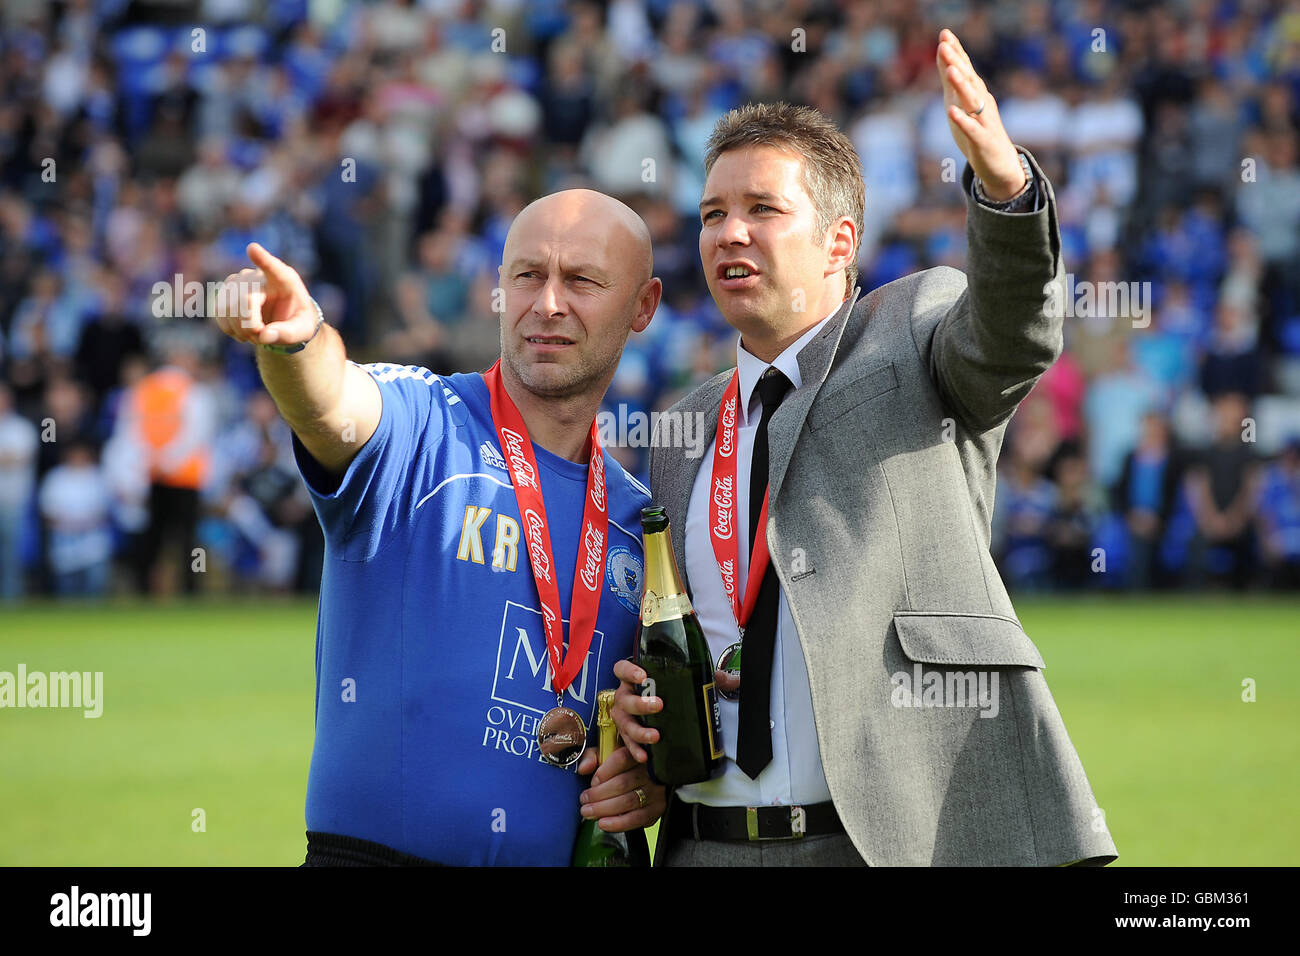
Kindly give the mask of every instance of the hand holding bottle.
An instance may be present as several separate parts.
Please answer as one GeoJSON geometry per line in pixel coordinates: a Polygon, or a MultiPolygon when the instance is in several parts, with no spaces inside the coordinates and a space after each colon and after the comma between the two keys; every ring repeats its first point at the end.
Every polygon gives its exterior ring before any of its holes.
{"type": "Polygon", "coordinates": [[[663,703],[660,698],[651,694],[643,694],[642,689],[646,676],[645,671],[631,660],[615,661],[613,672],[620,680],[620,685],[617,689],[612,712],[616,727],[626,747],[637,762],[643,764],[649,760],[649,752],[642,745],[658,743],[660,735],[658,730],[644,725],[639,719],[641,715],[655,714],[662,710],[663,703]]]}
{"type": "Polygon", "coordinates": [[[589,748],[578,763],[578,772],[583,775],[595,771],[589,788],[580,796],[583,818],[599,818],[602,829],[613,832],[648,827],[661,817],[666,808],[666,789],[651,782],[646,766],[636,761],[625,745],[614,751],[608,759],[597,767],[598,758],[595,748],[589,748]],[[645,794],[646,803],[643,808],[636,792],[638,788],[645,794]]]}

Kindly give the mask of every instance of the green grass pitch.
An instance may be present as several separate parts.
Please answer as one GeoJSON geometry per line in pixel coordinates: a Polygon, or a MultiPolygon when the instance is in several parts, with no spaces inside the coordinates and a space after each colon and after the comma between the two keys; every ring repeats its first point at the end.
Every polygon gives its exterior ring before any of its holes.
{"type": "MultiPolygon", "coordinates": [[[[315,603],[227,600],[185,604],[37,605],[0,609],[0,671],[104,671],[104,717],[89,720],[78,710],[0,708],[0,865],[298,865],[305,853],[303,807],[312,736],[315,603]],[[194,810],[203,809],[205,830],[193,830],[194,810]]],[[[1046,675],[1121,854],[1119,865],[1294,865],[1300,858],[1300,828],[1293,810],[1300,772],[1300,601],[1279,599],[1183,596],[1167,598],[1021,599],[1016,610],[1047,661],[1046,675]],[[1255,703],[1241,700],[1246,678],[1255,681],[1255,703]]]]}

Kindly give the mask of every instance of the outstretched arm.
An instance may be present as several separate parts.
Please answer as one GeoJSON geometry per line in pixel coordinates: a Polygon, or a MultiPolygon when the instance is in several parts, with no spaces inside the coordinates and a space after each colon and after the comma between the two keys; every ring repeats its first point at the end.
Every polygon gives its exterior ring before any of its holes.
{"type": "Polygon", "coordinates": [[[340,475],[373,434],[379,422],[382,407],[379,389],[369,374],[347,361],[343,343],[337,332],[322,320],[298,273],[256,243],[250,243],[246,252],[257,269],[246,269],[227,278],[225,301],[216,322],[233,339],[257,345],[257,363],[263,382],[283,416],[308,451],[328,472],[340,475]],[[285,354],[261,346],[293,347],[305,343],[303,348],[285,354]]]}
{"type": "Polygon", "coordinates": [[[931,373],[946,403],[967,428],[979,433],[1004,423],[1061,351],[1065,275],[1052,188],[1027,152],[1015,147],[1002,124],[997,104],[952,32],[943,30],[937,56],[950,130],[968,162],[962,185],[970,197],[973,177],[978,177],[984,201],[968,200],[968,243],[967,288],[935,327],[929,353],[931,373]],[[1024,165],[1029,165],[1033,181],[1027,178],[1024,165]],[[996,206],[1021,196],[1003,209],[996,206]]]}

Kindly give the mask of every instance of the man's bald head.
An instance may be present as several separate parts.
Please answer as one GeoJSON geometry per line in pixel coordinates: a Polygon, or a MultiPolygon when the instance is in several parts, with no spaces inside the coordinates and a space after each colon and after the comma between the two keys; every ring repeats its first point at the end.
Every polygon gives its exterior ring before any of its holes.
{"type": "Polygon", "coordinates": [[[516,216],[509,229],[504,246],[503,263],[509,263],[512,251],[511,241],[524,231],[540,230],[578,242],[583,237],[608,245],[614,262],[624,268],[632,267],[630,271],[638,287],[653,275],[653,254],[650,233],[643,219],[626,204],[609,195],[585,188],[576,188],[553,193],[539,198],[528,205],[516,216]]]}
{"type": "Polygon", "coordinates": [[[602,395],[610,382],[629,333],[646,328],[661,297],[661,282],[654,278],[650,235],[646,224],[633,210],[613,197],[588,189],[571,189],[545,196],[529,204],[514,218],[505,241],[499,278],[505,294],[502,324],[502,359],[508,380],[513,377],[534,394],[554,397],[588,393],[602,395]]]}

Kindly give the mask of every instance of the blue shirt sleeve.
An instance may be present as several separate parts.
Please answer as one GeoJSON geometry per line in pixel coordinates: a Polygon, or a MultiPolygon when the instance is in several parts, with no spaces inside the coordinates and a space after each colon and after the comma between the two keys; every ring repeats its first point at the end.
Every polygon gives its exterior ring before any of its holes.
{"type": "Polygon", "coordinates": [[[340,477],[325,471],[294,435],[293,451],[332,555],[350,561],[365,561],[377,553],[414,506],[412,495],[431,464],[429,452],[445,432],[441,382],[435,374],[424,368],[377,363],[357,366],[368,372],[379,387],[382,404],[378,427],[340,477]]]}

